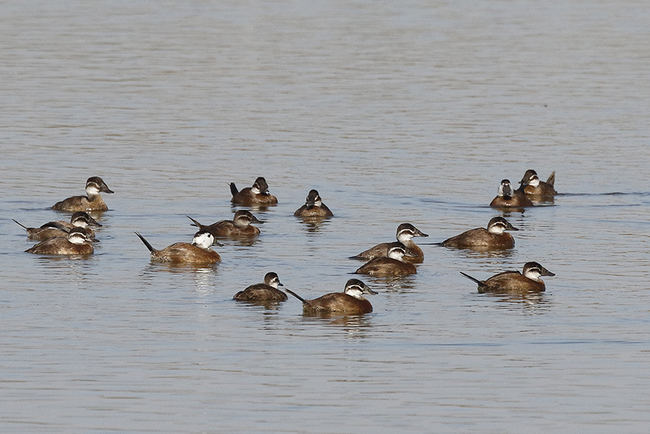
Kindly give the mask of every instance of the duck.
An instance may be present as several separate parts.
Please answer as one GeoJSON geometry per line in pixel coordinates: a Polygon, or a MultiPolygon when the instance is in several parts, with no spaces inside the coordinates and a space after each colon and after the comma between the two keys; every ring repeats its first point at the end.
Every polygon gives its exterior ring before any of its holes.
{"type": "Polygon", "coordinates": [[[428,237],[429,235],[421,231],[410,223],[402,223],[397,227],[396,234],[397,242],[393,242],[381,243],[370,248],[354,256],[350,257],[350,259],[370,260],[379,257],[388,257],[388,253],[391,247],[401,246],[405,248],[407,254],[404,258],[404,261],[410,263],[422,263],[424,258],[424,254],[421,248],[414,243],[413,238],[417,236],[424,237],[428,237]]]}
{"type": "Polygon", "coordinates": [[[554,188],[555,176],[554,170],[545,182],[540,180],[535,170],[529,168],[525,173],[520,182],[520,186],[518,190],[523,192],[532,202],[552,202],[557,192],[554,188]]]}
{"type": "Polygon", "coordinates": [[[149,242],[138,232],[135,232],[151,253],[151,261],[178,264],[211,265],[215,264],[221,261],[220,255],[215,251],[209,248],[215,243],[214,236],[208,231],[200,230],[193,235],[192,243],[178,242],[160,250],[153,248],[149,242]]]}
{"type": "Polygon", "coordinates": [[[270,194],[267,183],[264,177],[258,177],[253,184],[252,187],[247,187],[239,191],[234,182],[230,183],[230,189],[232,196],[231,203],[246,206],[264,206],[275,205],[279,202],[276,197],[270,194]]]}
{"type": "Polygon", "coordinates": [[[58,237],[47,239],[26,250],[27,253],[46,255],[90,255],[94,253],[94,249],[87,234],[85,229],[80,227],[75,227],[68,232],[66,237],[58,237]]]}
{"type": "Polygon", "coordinates": [[[284,292],[278,289],[279,286],[284,286],[280,281],[276,272],[268,272],[264,277],[264,283],[260,283],[249,286],[243,290],[238,292],[234,295],[233,299],[237,301],[256,302],[279,302],[286,301],[288,297],[284,292]]]}
{"type": "Polygon", "coordinates": [[[191,217],[187,216],[192,222],[192,225],[197,227],[201,230],[210,232],[216,238],[252,238],[257,237],[260,233],[260,229],[250,223],[255,223],[262,224],[263,222],[258,219],[248,210],[239,210],[235,212],[233,220],[225,220],[219,221],[210,225],[203,225],[191,217]]]}
{"type": "Polygon", "coordinates": [[[294,212],[294,216],[305,218],[326,218],[334,216],[332,212],[325,204],[323,204],[320,196],[317,190],[311,189],[307,195],[305,204],[294,212]]]}
{"type": "Polygon", "coordinates": [[[307,314],[328,314],[332,313],[348,315],[359,315],[373,312],[372,304],[362,295],[367,294],[378,294],[359,279],[349,279],[346,284],[343,292],[335,292],[326,294],[318,298],[310,300],[306,300],[291,290],[285,288],[285,291],[294,296],[303,303],[303,312],[307,314]]]}
{"type": "Polygon", "coordinates": [[[526,262],[523,267],[523,272],[515,271],[507,271],[494,275],[486,280],[479,280],[463,272],[459,272],[464,276],[478,284],[478,293],[494,292],[496,293],[511,292],[541,292],[545,291],[545,284],[540,277],[543,276],[556,276],[537,262],[526,262]]]}
{"type": "Polygon", "coordinates": [[[394,246],[389,249],[388,257],[375,257],[355,271],[355,274],[367,274],[372,276],[385,277],[395,277],[408,275],[416,273],[416,267],[411,263],[404,262],[404,257],[407,251],[401,246],[394,246]]]}
{"type": "Polygon", "coordinates": [[[489,250],[511,249],[515,246],[515,241],[513,237],[504,231],[518,231],[519,229],[515,227],[503,217],[492,217],[488,223],[487,228],[480,227],[466,231],[453,237],[447,239],[440,244],[443,246],[464,249],[489,250]]]}
{"type": "Polygon", "coordinates": [[[521,209],[533,206],[533,204],[531,200],[527,198],[525,194],[519,190],[513,190],[510,181],[507,179],[503,179],[500,184],[498,194],[490,203],[490,207],[495,208],[510,208],[521,209]]]}
{"type": "Polygon", "coordinates": [[[102,226],[86,212],[80,211],[72,214],[69,222],[63,221],[52,221],[44,224],[39,227],[28,227],[14,219],[12,220],[26,230],[28,239],[38,241],[42,241],[51,238],[62,237],[66,237],[71,229],[75,227],[81,227],[86,229],[86,233],[92,241],[96,241],[94,232],[89,225],[102,226]]]}
{"type": "Polygon", "coordinates": [[[94,176],[87,179],[85,188],[86,196],[76,196],[70,197],[53,205],[52,209],[60,211],[74,212],[78,211],[95,212],[103,212],[109,209],[99,193],[103,192],[112,194],[113,192],[100,177],[94,176]]]}

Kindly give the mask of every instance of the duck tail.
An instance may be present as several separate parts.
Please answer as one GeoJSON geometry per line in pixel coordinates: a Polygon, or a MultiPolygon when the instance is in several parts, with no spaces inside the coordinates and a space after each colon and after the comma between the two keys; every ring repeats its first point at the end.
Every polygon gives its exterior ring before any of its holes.
{"type": "Polygon", "coordinates": [[[284,288],[284,291],[292,295],[298,299],[304,304],[309,304],[309,302],[291,290],[287,288],[284,288]]]}
{"type": "Polygon", "coordinates": [[[148,249],[150,252],[154,252],[155,250],[151,245],[142,235],[137,232],[134,233],[142,240],[142,241],[148,249]]]}
{"type": "Polygon", "coordinates": [[[12,219],[13,221],[23,228],[27,230],[28,228],[16,220],[14,219],[12,219]]]}
{"type": "Polygon", "coordinates": [[[232,182],[229,184],[231,193],[233,197],[238,194],[239,191],[238,190],[234,182],[232,182]]]}
{"type": "Polygon", "coordinates": [[[553,171],[549,176],[546,182],[553,187],[554,187],[555,177],[555,171],[553,171]]]}
{"type": "Polygon", "coordinates": [[[194,219],[189,216],[187,216],[193,223],[190,225],[198,227],[200,229],[204,228],[203,227],[203,225],[198,222],[198,221],[194,219]]]}
{"type": "Polygon", "coordinates": [[[478,284],[480,286],[484,286],[484,283],[481,281],[463,272],[461,272],[459,273],[471,280],[478,284]]]}

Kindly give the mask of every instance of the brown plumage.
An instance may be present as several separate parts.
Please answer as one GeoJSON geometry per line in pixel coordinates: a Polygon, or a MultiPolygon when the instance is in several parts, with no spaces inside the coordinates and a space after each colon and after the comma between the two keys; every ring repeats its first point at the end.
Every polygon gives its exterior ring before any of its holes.
{"type": "Polygon", "coordinates": [[[11,219],[16,223],[25,229],[29,240],[43,241],[47,239],[59,237],[67,237],[68,233],[75,227],[81,227],[86,229],[86,233],[91,240],[94,240],[94,231],[87,225],[90,223],[101,227],[101,225],[85,212],[75,212],[71,217],[70,222],[62,221],[54,221],[46,223],[37,228],[27,227],[16,220],[11,219]]]}
{"type": "Polygon", "coordinates": [[[503,231],[508,230],[513,230],[517,231],[518,229],[512,226],[508,221],[501,217],[496,217],[491,219],[486,228],[477,228],[469,230],[443,241],[441,245],[446,247],[463,248],[485,251],[486,250],[496,250],[513,248],[515,244],[514,238],[509,234],[503,231]]]}
{"type": "Polygon", "coordinates": [[[208,232],[202,232],[200,231],[195,234],[193,243],[179,242],[160,250],[153,248],[151,245],[143,236],[136,232],[137,235],[151,252],[151,260],[154,262],[163,262],[177,264],[212,265],[221,261],[220,255],[209,247],[214,241],[214,237],[208,232]],[[204,244],[196,240],[201,236],[208,236],[210,241],[204,244]]]}
{"type": "Polygon", "coordinates": [[[68,198],[53,205],[51,209],[62,211],[74,212],[77,211],[105,211],[109,209],[99,193],[102,192],[109,193],[113,193],[100,177],[89,177],[86,183],[86,196],[75,196],[68,198]]]}
{"type": "Polygon", "coordinates": [[[416,273],[416,267],[412,264],[385,257],[379,257],[371,260],[359,268],[354,272],[357,274],[367,274],[373,276],[384,277],[409,275],[416,273]]]}
{"type": "Polygon", "coordinates": [[[462,275],[477,283],[479,293],[492,292],[541,292],[545,291],[545,283],[538,277],[543,276],[554,276],[555,274],[549,271],[536,262],[527,262],[523,268],[523,273],[516,271],[508,271],[497,274],[483,281],[477,279],[465,273],[461,272],[462,275]]]}
{"type": "Polygon", "coordinates": [[[416,245],[412,238],[416,236],[427,237],[429,235],[422,232],[410,223],[401,223],[396,230],[396,237],[399,241],[393,242],[381,243],[370,248],[350,258],[368,260],[380,257],[387,257],[391,248],[396,247],[403,247],[407,253],[403,260],[408,263],[422,263],[424,256],[422,249],[416,245]]]}
{"type": "Polygon", "coordinates": [[[355,315],[369,313],[373,311],[371,303],[363,297],[363,294],[377,294],[361,281],[357,279],[350,279],[346,284],[344,292],[329,293],[312,300],[306,300],[287,288],[286,291],[300,300],[303,304],[303,312],[306,314],[327,314],[331,313],[355,315]]]}
{"type": "Polygon", "coordinates": [[[45,240],[26,250],[28,253],[48,255],[89,255],[94,253],[94,249],[87,236],[83,228],[74,228],[67,235],[67,237],[58,237],[45,240]]]}
{"type": "Polygon", "coordinates": [[[203,225],[196,220],[188,216],[195,226],[202,230],[210,232],[215,238],[231,238],[235,239],[244,238],[252,238],[257,237],[260,233],[260,229],[250,224],[253,223],[262,223],[262,221],[258,220],[253,214],[246,210],[238,210],[235,214],[233,220],[224,220],[208,225],[203,225]]]}
{"type": "Polygon", "coordinates": [[[230,188],[232,196],[231,203],[247,206],[263,206],[276,205],[278,202],[277,198],[269,193],[268,185],[263,177],[258,177],[255,181],[252,187],[247,187],[239,191],[234,183],[230,183],[230,188]]]}
{"type": "Polygon", "coordinates": [[[554,197],[557,193],[554,188],[555,172],[552,172],[546,182],[541,181],[536,173],[533,169],[529,169],[525,173],[521,181],[519,191],[521,191],[533,202],[554,202],[554,197]]]}
{"type": "Polygon", "coordinates": [[[402,246],[395,246],[390,249],[389,253],[389,257],[375,257],[355,271],[356,274],[367,274],[372,276],[385,277],[397,277],[416,273],[416,268],[414,264],[403,262],[405,250],[402,246]]]}
{"type": "Polygon", "coordinates": [[[286,301],[288,297],[285,293],[276,287],[284,285],[280,282],[277,274],[273,272],[268,272],[264,278],[264,283],[260,283],[249,286],[242,291],[237,292],[233,298],[235,300],[255,303],[270,302],[277,302],[286,301]]]}
{"type": "Polygon", "coordinates": [[[323,204],[321,199],[317,190],[311,189],[306,199],[306,203],[294,212],[294,216],[298,217],[307,218],[321,218],[332,217],[333,215],[332,211],[324,204],[323,204]]]}
{"type": "Polygon", "coordinates": [[[498,194],[490,203],[490,207],[497,208],[523,208],[533,206],[533,204],[526,196],[523,192],[519,190],[513,191],[509,179],[505,179],[501,181],[498,194]]]}

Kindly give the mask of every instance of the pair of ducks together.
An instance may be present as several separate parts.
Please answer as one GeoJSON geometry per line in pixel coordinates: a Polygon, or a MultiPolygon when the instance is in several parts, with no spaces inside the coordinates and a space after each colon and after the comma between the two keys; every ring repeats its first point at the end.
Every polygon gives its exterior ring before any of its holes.
{"type": "Polygon", "coordinates": [[[46,223],[37,228],[28,227],[14,219],[14,221],[26,230],[29,239],[41,241],[25,251],[29,253],[49,255],[89,255],[94,253],[92,242],[97,242],[94,231],[90,226],[102,227],[99,223],[86,212],[102,212],[109,209],[99,193],[114,193],[100,177],[88,177],[85,188],[86,196],[74,196],[53,204],[52,209],[59,211],[73,212],[70,222],[62,221],[55,221],[46,223]]]}
{"type": "Polygon", "coordinates": [[[555,172],[551,173],[546,182],[540,180],[535,170],[529,168],[525,173],[520,182],[520,186],[517,190],[513,190],[511,183],[508,179],[503,179],[500,184],[497,196],[491,201],[490,206],[494,208],[519,209],[530,207],[543,202],[553,202],[554,197],[557,193],[554,188],[555,176],[555,172]]]}

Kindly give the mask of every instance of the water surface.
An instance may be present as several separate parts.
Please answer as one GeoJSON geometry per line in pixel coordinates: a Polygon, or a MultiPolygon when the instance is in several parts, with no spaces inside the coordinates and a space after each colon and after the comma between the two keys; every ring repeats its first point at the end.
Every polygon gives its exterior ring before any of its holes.
{"type": "Polygon", "coordinates": [[[536,2],[261,2],[50,2],[34,1],[4,3],[0,58],[1,219],[0,306],[2,395],[0,423],[4,431],[53,432],[131,431],[416,432],[509,432],[554,430],[643,432],[647,430],[649,341],[650,153],[649,19],[645,2],[617,1],[548,4],[536,2]],[[308,298],[340,290],[360,263],[346,258],[379,242],[392,241],[397,225],[408,220],[431,236],[422,243],[432,243],[485,223],[499,213],[487,207],[503,177],[517,182],[527,168],[535,168],[543,179],[555,170],[559,195],[555,204],[505,216],[520,229],[513,251],[485,255],[424,245],[425,258],[416,275],[396,281],[364,278],[379,294],[371,298],[375,311],[367,316],[329,319],[302,317],[300,304],[294,298],[273,309],[233,303],[231,295],[275,270],[286,286],[308,298]],[[264,175],[280,205],[254,214],[266,221],[260,239],[250,245],[229,241],[217,248],[224,261],[214,268],[174,268],[150,263],[147,250],[132,232],[141,232],[156,248],[192,238],[187,214],[206,224],[232,216],[228,182],[244,187],[264,175]],[[52,259],[23,253],[31,244],[11,218],[33,226],[66,216],[48,208],[59,199],[82,192],[86,177],[100,175],[116,193],[105,197],[111,210],[102,215],[96,254],[88,259],[52,259]],[[519,297],[483,295],[459,271],[483,278],[534,259],[555,273],[544,294],[519,297]],[[311,187],[317,189],[336,217],[314,228],[292,217],[311,187]]]}

